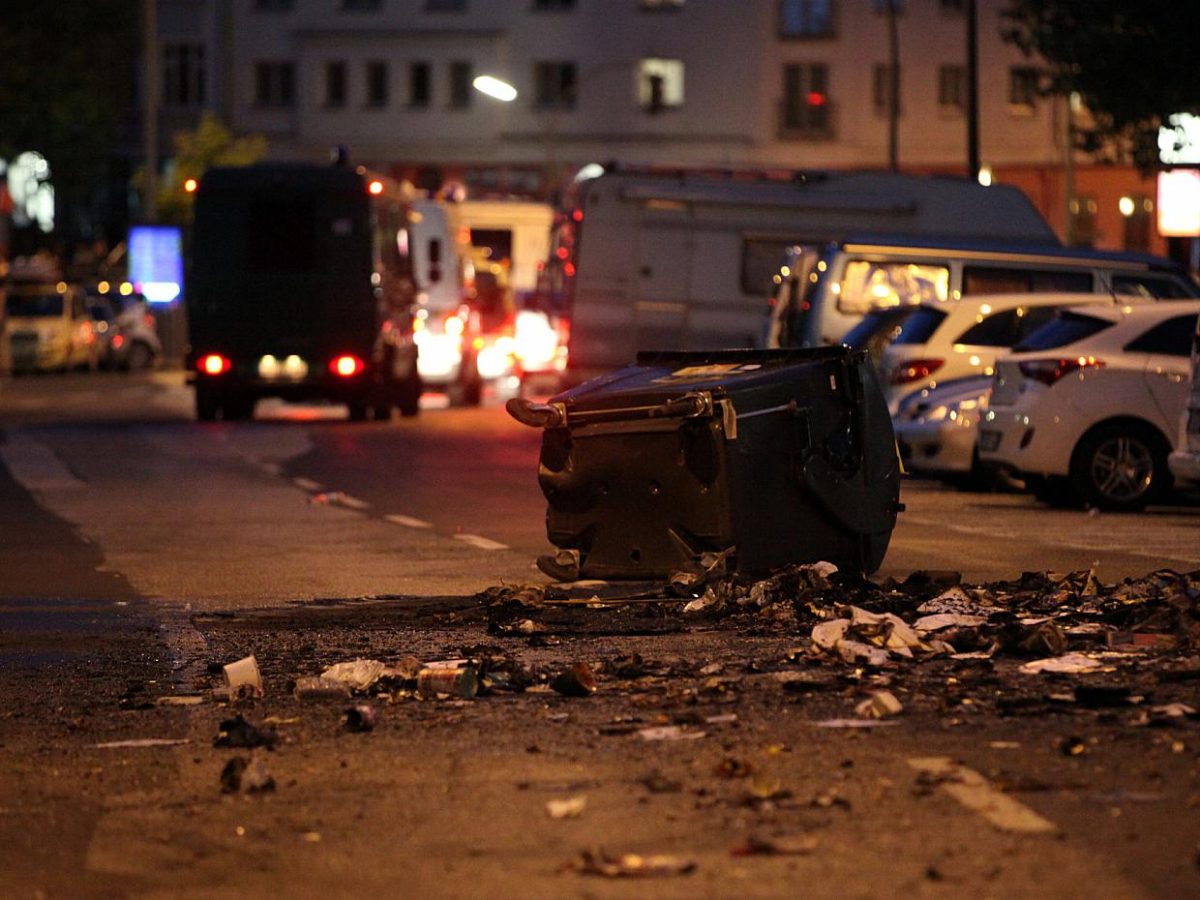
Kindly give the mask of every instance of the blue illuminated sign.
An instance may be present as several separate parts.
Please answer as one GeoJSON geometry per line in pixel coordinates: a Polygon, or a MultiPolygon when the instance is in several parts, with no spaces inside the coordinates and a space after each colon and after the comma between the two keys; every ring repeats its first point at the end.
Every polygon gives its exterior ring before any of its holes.
{"type": "Polygon", "coordinates": [[[175,226],[144,226],[130,227],[128,243],[129,277],[136,290],[143,294],[149,303],[170,303],[180,295],[182,289],[183,273],[182,230],[175,226]]]}

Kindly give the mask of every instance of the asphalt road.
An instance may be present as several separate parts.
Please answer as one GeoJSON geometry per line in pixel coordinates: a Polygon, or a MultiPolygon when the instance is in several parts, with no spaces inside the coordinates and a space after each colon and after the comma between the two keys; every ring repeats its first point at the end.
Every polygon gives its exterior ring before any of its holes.
{"type": "MultiPolygon", "coordinates": [[[[480,410],[445,410],[433,397],[419,419],[350,425],[340,410],[263,404],[255,422],[196,424],[179,373],[0,379],[0,895],[185,897],[421,895],[558,896],[951,896],[1168,897],[1199,892],[1200,733],[1191,722],[1167,729],[1131,727],[1136,710],[1081,710],[1053,699],[1071,684],[1051,679],[1031,694],[1029,712],[1008,718],[986,713],[1014,676],[1002,665],[980,684],[953,667],[843,673],[811,697],[783,693],[774,677],[799,637],[713,629],[567,636],[549,641],[495,639],[477,619],[416,612],[411,598],[436,598],[431,609],[462,610],[465,597],[491,584],[542,581],[531,562],[546,547],[535,471],[539,434],[508,420],[493,399],[480,410]],[[353,657],[436,659],[473,654],[500,641],[499,650],[536,669],[584,659],[605,673],[596,697],[574,701],[541,691],[463,703],[402,701],[381,706],[378,729],[353,736],[340,725],[344,703],[306,704],[291,698],[290,681],[353,657]],[[231,753],[211,744],[229,710],[206,697],[221,665],[251,652],[260,660],[267,694],[242,712],[276,722],[284,740],[265,760],[278,787],[267,795],[221,794],[218,778],[231,753]],[[610,852],[664,853],[696,861],[693,874],[626,881],[579,873],[581,849],[600,847],[610,852]],[[906,705],[897,728],[825,730],[815,723],[849,714],[867,690],[888,686],[906,705]],[[802,855],[741,857],[749,838],[800,841],[802,855]],[[676,723],[702,738],[644,742],[637,728],[676,723]],[[636,652],[659,675],[630,684],[612,674],[636,652]],[[587,796],[580,819],[552,820],[545,801],[587,796]],[[761,774],[758,782],[727,778],[730,758],[761,774]],[[155,706],[166,695],[202,697],[199,706],[155,706]],[[103,746],[132,738],[169,742],[139,749],[103,746]],[[652,772],[679,790],[646,787],[652,772]],[[729,676],[712,690],[701,670],[729,676]]],[[[1093,567],[1107,583],[1164,568],[1200,569],[1200,507],[1182,504],[1128,517],[1047,510],[1021,494],[970,495],[915,481],[903,486],[906,505],[879,578],[902,578],[917,569],[958,570],[971,582],[1093,567]]],[[[1156,684],[1154,702],[1194,700],[1194,681],[1156,684]]]]}

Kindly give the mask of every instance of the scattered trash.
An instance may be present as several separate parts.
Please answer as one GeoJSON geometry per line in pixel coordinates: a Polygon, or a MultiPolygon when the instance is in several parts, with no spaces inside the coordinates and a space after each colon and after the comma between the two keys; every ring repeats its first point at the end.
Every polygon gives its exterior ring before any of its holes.
{"type": "Polygon", "coordinates": [[[598,851],[583,851],[578,860],[570,866],[582,874],[594,875],[613,878],[624,877],[665,877],[689,874],[697,869],[695,861],[689,858],[667,855],[644,856],[636,854],[626,854],[619,856],[611,856],[600,850],[598,851]]]}
{"type": "Polygon", "coordinates": [[[368,732],[374,730],[377,722],[377,712],[373,705],[362,703],[348,708],[345,712],[344,724],[348,731],[356,733],[368,732]]]}
{"type": "Polygon", "coordinates": [[[1101,661],[1076,653],[1055,657],[1035,660],[1024,664],[1019,668],[1021,672],[1027,674],[1056,673],[1070,674],[1094,671],[1103,667],[1101,661]]]}
{"type": "Polygon", "coordinates": [[[809,835],[787,836],[764,838],[751,835],[744,841],[733,846],[730,850],[731,856],[740,857],[762,855],[809,855],[817,849],[819,842],[816,837],[809,835]]]}
{"type": "Polygon", "coordinates": [[[465,665],[460,668],[438,667],[425,667],[419,672],[417,680],[417,690],[421,697],[430,698],[440,695],[446,695],[466,699],[474,698],[478,691],[478,681],[475,670],[471,665],[465,665]]]}
{"type": "Polygon", "coordinates": [[[252,655],[223,666],[222,671],[224,679],[224,685],[213,690],[214,698],[230,701],[263,697],[263,689],[261,675],[255,657],[252,655]]]}
{"type": "Polygon", "coordinates": [[[730,779],[739,778],[747,778],[755,770],[749,761],[733,757],[724,757],[715,768],[715,774],[719,777],[730,779]]]}
{"type": "Polygon", "coordinates": [[[155,701],[155,706],[166,707],[183,707],[199,705],[203,703],[205,698],[197,695],[172,695],[158,697],[155,701]]]}
{"type": "Polygon", "coordinates": [[[174,739],[144,738],[142,739],[132,739],[98,743],[93,746],[100,749],[117,749],[163,747],[177,746],[190,743],[189,739],[174,739]]]}
{"type": "Polygon", "coordinates": [[[384,663],[376,660],[362,659],[357,659],[353,661],[335,664],[321,673],[321,678],[327,680],[345,684],[351,692],[366,692],[381,676],[387,668],[384,663]]]}
{"type": "Polygon", "coordinates": [[[344,682],[328,679],[317,676],[304,676],[296,680],[293,693],[297,700],[325,700],[332,699],[341,700],[348,699],[351,695],[350,687],[344,682]]]}
{"type": "Polygon", "coordinates": [[[834,729],[859,729],[898,725],[899,721],[891,720],[882,720],[875,718],[865,719],[836,718],[813,722],[814,727],[834,729]]]}
{"type": "Polygon", "coordinates": [[[563,671],[550,682],[550,686],[555,692],[568,697],[588,697],[597,690],[597,683],[594,675],[588,664],[581,662],[577,662],[568,669],[563,671]]]}
{"type": "Polygon", "coordinates": [[[660,794],[665,793],[680,793],[684,787],[681,782],[669,779],[660,772],[656,770],[638,780],[650,793],[660,794]]]}
{"type": "Polygon", "coordinates": [[[213,742],[213,747],[230,748],[246,748],[265,747],[272,750],[279,742],[279,735],[273,727],[257,726],[240,715],[220,722],[218,735],[213,742]]]}
{"type": "Polygon", "coordinates": [[[706,733],[702,731],[687,731],[679,725],[670,725],[668,726],[657,726],[640,729],[636,732],[642,739],[648,741],[671,741],[700,739],[705,737],[706,733]]]}
{"type": "Polygon", "coordinates": [[[1064,756],[1072,757],[1083,755],[1087,750],[1087,744],[1083,739],[1077,736],[1070,736],[1059,741],[1059,751],[1064,756]]]}
{"type": "Polygon", "coordinates": [[[545,804],[546,811],[551,818],[558,820],[580,818],[587,804],[587,798],[583,795],[564,799],[552,799],[545,804]]]}
{"type": "Polygon", "coordinates": [[[890,691],[882,690],[873,692],[870,697],[856,705],[855,712],[860,718],[871,719],[879,719],[899,715],[903,710],[903,705],[890,691]]]}
{"type": "Polygon", "coordinates": [[[235,756],[226,763],[220,775],[220,783],[223,793],[257,793],[273,791],[277,785],[262,760],[256,757],[248,759],[244,757],[235,756]]]}

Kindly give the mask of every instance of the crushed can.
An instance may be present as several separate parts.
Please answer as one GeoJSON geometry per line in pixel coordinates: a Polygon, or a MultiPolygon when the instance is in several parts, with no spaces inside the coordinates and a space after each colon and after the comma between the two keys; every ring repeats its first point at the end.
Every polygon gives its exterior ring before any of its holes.
{"type": "Polygon", "coordinates": [[[607,579],[654,579],[704,568],[704,560],[723,553],[728,570],[757,575],[791,564],[828,561],[845,571],[872,573],[882,564],[899,510],[899,465],[891,421],[876,374],[865,352],[829,347],[800,350],[659,351],[639,353],[635,364],[556,395],[544,404],[517,397],[508,403],[509,413],[523,423],[544,429],[537,478],[548,503],[546,532],[560,559],[577,559],[572,576],[607,579]]]}

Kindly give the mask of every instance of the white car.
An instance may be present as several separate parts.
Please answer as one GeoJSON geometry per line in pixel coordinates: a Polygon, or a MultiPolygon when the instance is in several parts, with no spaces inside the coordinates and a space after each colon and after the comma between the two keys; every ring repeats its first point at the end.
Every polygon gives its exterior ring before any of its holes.
{"type": "Polygon", "coordinates": [[[905,397],[923,389],[935,387],[948,380],[972,376],[992,376],[996,357],[1017,344],[1033,331],[1052,319],[1060,308],[1088,303],[1112,305],[1117,302],[1135,303],[1154,302],[1148,297],[1115,298],[1112,294],[1060,293],[1024,293],[966,297],[956,301],[923,303],[899,323],[893,336],[881,354],[880,371],[890,411],[894,414],[905,397]]]}
{"type": "Polygon", "coordinates": [[[1163,497],[1173,484],[1167,461],[1188,392],[1190,353],[1200,302],[1191,300],[1134,305],[1090,305],[1067,310],[997,362],[990,407],[980,431],[979,450],[982,462],[1019,473],[1042,499],[1061,504],[1082,504],[1110,510],[1135,510],[1163,497]]]}
{"type": "Polygon", "coordinates": [[[979,465],[976,451],[978,430],[992,389],[992,377],[976,376],[942,383],[934,388],[925,388],[904,398],[892,420],[899,451],[906,470],[917,475],[928,475],[954,482],[964,488],[989,487],[993,479],[988,471],[979,465]]]}

